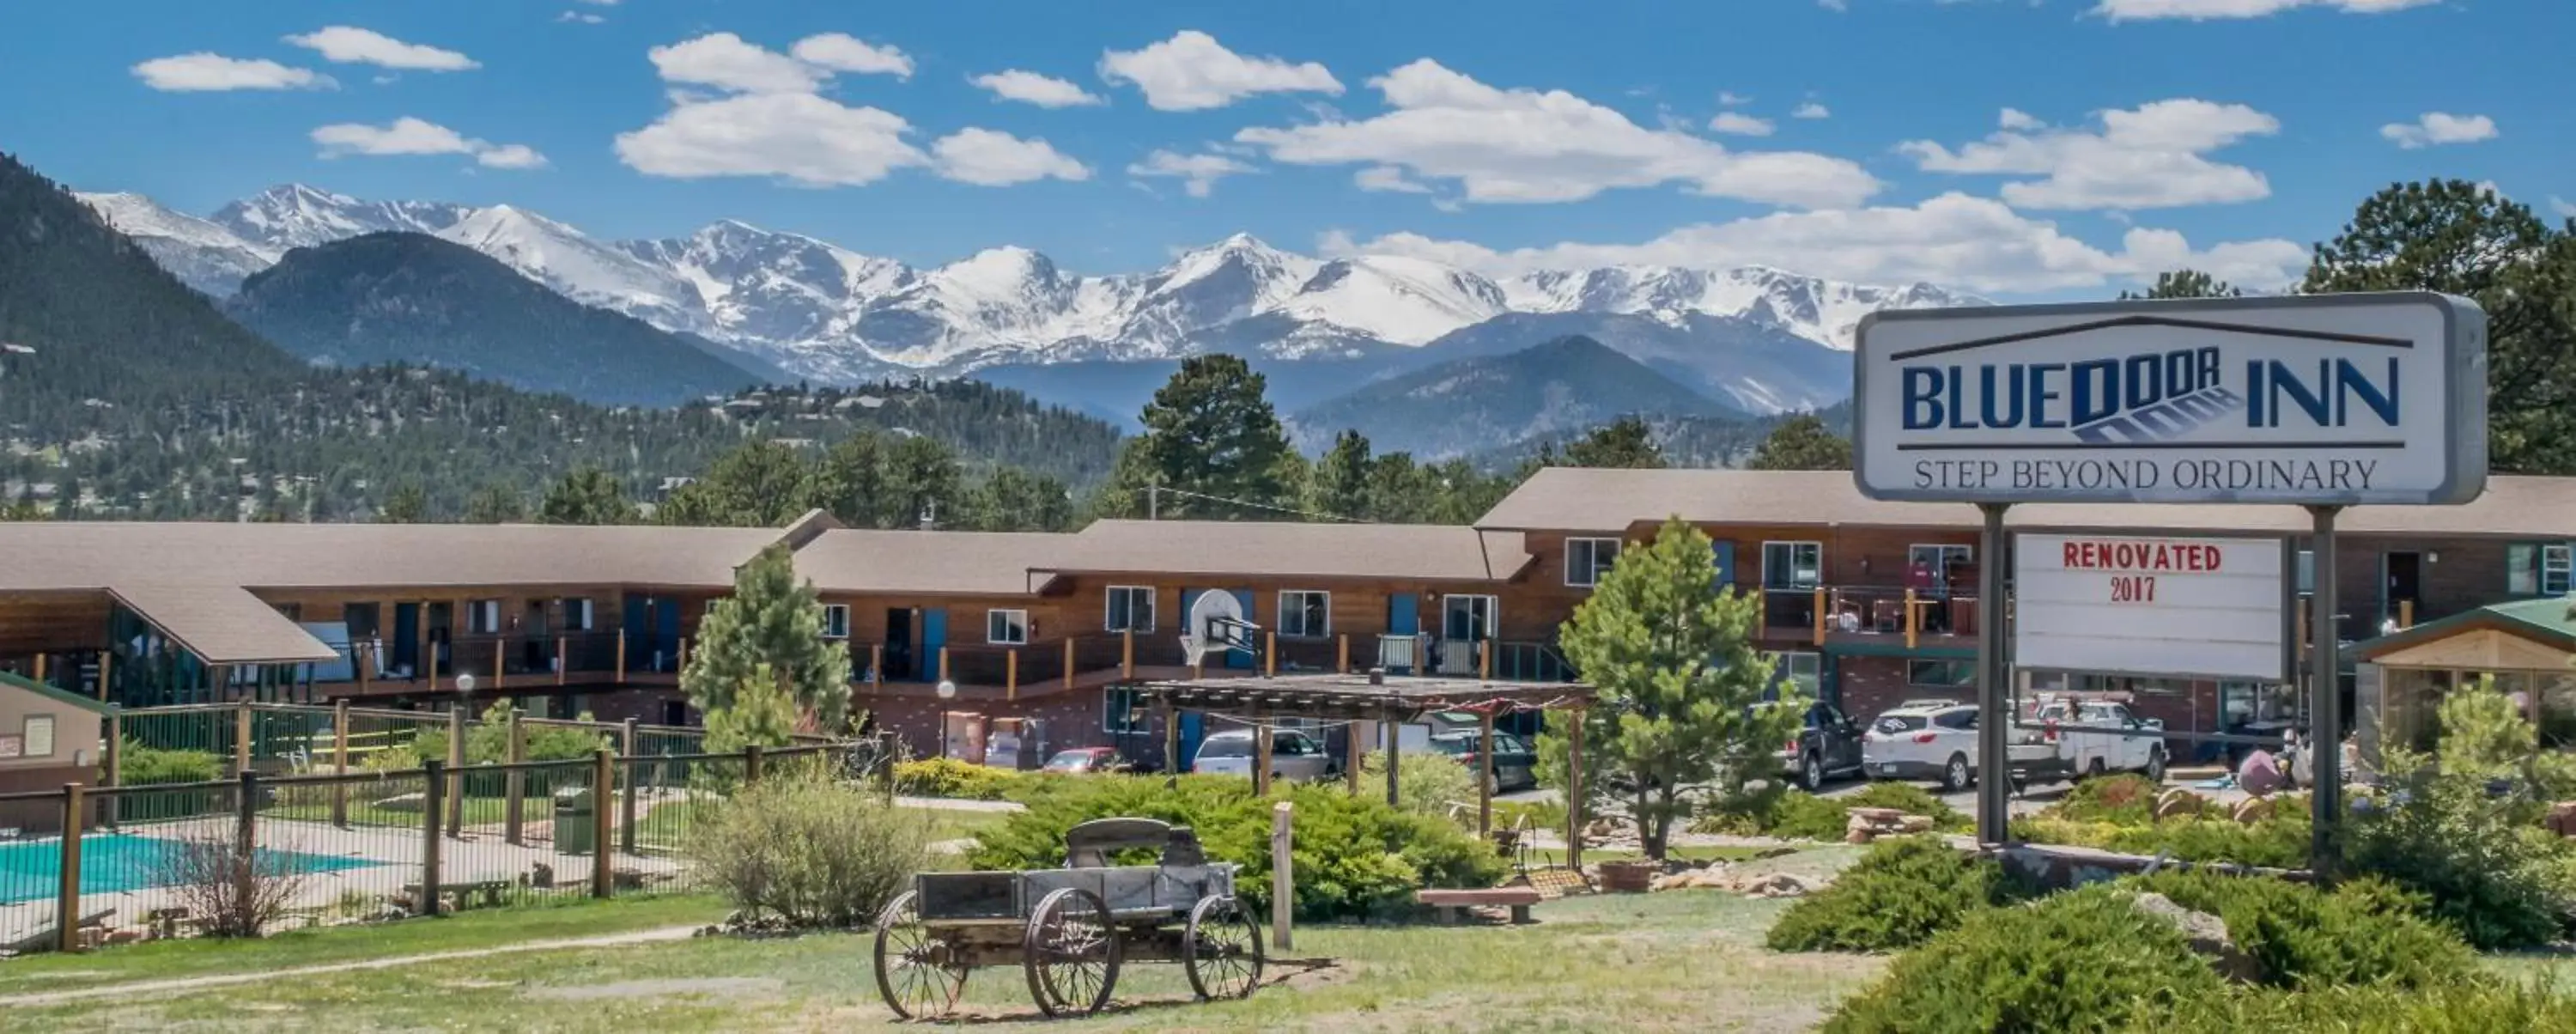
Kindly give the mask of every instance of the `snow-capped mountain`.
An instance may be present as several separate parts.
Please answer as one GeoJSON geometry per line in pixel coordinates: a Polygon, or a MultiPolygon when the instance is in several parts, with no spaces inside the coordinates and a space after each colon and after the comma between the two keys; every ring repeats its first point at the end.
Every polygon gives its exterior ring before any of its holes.
{"type": "MultiPolygon", "coordinates": [[[[1859,318],[1872,310],[1982,304],[1981,300],[1926,284],[1884,287],[1839,283],[1762,267],[1714,270],[1643,266],[1533,272],[1501,280],[1419,257],[1365,256],[1318,259],[1277,249],[1243,234],[1183,254],[1149,274],[1075,275],[1025,247],[995,247],[938,268],[915,268],[811,238],[727,221],[672,239],[610,242],[507,204],[485,208],[430,202],[375,202],[290,184],[225,206],[208,221],[179,215],[135,195],[84,195],[84,199],[174,272],[210,293],[224,294],[288,249],[389,229],[430,234],[473,247],[568,297],[742,350],[800,376],[833,383],[901,373],[952,375],[991,366],[1170,359],[1213,349],[1286,360],[1344,359],[1408,350],[1513,313],[1632,315],[1705,336],[1711,321],[1735,321],[1847,352],[1859,318]]],[[[1771,396],[1736,391],[1739,401],[1771,396]]]]}
{"type": "Polygon", "coordinates": [[[283,251],[247,241],[214,222],[172,211],[141,195],[128,193],[80,194],[78,198],[132,240],[164,268],[193,289],[220,298],[235,292],[244,278],[277,262],[283,251]]]}

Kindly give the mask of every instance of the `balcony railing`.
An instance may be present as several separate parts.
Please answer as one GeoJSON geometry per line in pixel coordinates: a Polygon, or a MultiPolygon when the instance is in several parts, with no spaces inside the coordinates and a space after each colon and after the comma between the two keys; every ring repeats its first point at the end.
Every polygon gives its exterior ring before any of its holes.
{"type": "Polygon", "coordinates": [[[1854,585],[1762,590],[1762,629],[1773,638],[1796,638],[1821,645],[1834,635],[1903,637],[1908,646],[1918,645],[1926,637],[1975,636],[1978,599],[1974,593],[1947,589],[1854,585]]]}

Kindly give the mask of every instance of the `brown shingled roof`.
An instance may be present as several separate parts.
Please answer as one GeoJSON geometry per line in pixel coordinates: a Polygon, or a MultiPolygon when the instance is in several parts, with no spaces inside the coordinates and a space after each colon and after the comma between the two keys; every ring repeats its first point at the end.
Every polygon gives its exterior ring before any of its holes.
{"type": "Polygon", "coordinates": [[[724,587],[732,585],[733,569],[782,535],[778,529],[508,525],[31,522],[0,524],[0,590],[98,589],[124,585],[213,585],[254,588],[483,585],[576,583],[724,587]]]}
{"type": "Polygon", "coordinates": [[[108,590],[120,601],[209,664],[280,663],[335,660],[340,655],[268,604],[238,587],[201,585],[118,584],[108,590]]]}
{"type": "MultiPolygon", "coordinates": [[[[1549,468],[1539,471],[1477,522],[1478,528],[1518,530],[1613,530],[1677,515],[1696,523],[1786,526],[1807,525],[1976,528],[1981,518],[1970,504],[1885,502],[1862,497],[1849,472],[1549,468]]],[[[2461,536],[2576,537],[2576,478],[2494,475],[2480,500],[2461,506],[2365,506],[2350,508],[2339,518],[2338,531],[2461,536]]],[[[2024,504],[2011,508],[2007,523],[2018,529],[2112,529],[2305,533],[2313,524],[2303,509],[2280,505],[2024,504]]]]}
{"type": "Polygon", "coordinates": [[[993,594],[1012,595],[1033,593],[1045,576],[1032,576],[1031,571],[1062,559],[1078,536],[1070,534],[836,529],[824,531],[795,555],[798,572],[826,592],[993,594]]]}
{"type": "Polygon", "coordinates": [[[1102,520],[1072,536],[1072,547],[1052,570],[1069,573],[1141,573],[1414,579],[1448,581],[1499,581],[1512,577],[1531,561],[1520,533],[1441,525],[1102,520]]]}

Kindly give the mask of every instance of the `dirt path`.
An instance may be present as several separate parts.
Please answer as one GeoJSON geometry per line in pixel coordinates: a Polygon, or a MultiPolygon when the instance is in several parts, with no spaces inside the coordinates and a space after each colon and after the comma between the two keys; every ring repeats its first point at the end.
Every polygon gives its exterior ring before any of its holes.
{"type": "Polygon", "coordinates": [[[607,947],[685,940],[704,926],[698,924],[591,937],[532,941],[483,948],[353,961],[283,969],[135,982],[0,997],[0,1008],[43,1006],[111,996],[144,996],[347,971],[395,968],[426,963],[537,951],[607,947]]]}

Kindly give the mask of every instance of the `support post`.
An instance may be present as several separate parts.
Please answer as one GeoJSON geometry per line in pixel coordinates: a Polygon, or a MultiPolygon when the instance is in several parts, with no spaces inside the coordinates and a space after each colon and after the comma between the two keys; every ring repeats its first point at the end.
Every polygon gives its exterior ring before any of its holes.
{"type": "Polygon", "coordinates": [[[1987,731],[1977,738],[1978,759],[1977,832],[1980,843],[1999,844],[2009,842],[2010,774],[2009,748],[2011,724],[2016,719],[2007,704],[2010,676],[2005,650],[2003,583],[2007,546],[2004,519],[2009,503],[1979,503],[1983,518],[1978,570],[1980,616],[1977,643],[1979,729],[1987,731]]]}
{"type": "Polygon", "coordinates": [[[1339,673],[1348,674],[1350,670],[1349,652],[1350,648],[1350,637],[1346,632],[1337,636],[1337,669],[1339,673]]]}
{"type": "Polygon", "coordinates": [[[1479,771],[1475,773],[1478,807],[1478,833],[1481,838],[1490,838],[1492,823],[1492,791],[1496,780],[1494,756],[1494,717],[1490,705],[1479,712],[1479,771]]]}
{"type": "Polygon", "coordinates": [[[621,627],[617,632],[614,668],[615,681],[622,684],[626,679],[626,671],[628,644],[626,630],[621,627]]]}
{"type": "Polygon", "coordinates": [[[369,691],[373,661],[373,651],[366,643],[355,644],[353,653],[356,669],[357,692],[360,697],[364,697],[369,691]]]}
{"type": "MultiPolygon", "coordinates": [[[[350,754],[350,702],[344,698],[333,702],[334,772],[344,777],[348,773],[350,754]]],[[[331,821],[336,826],[345,827],[347,823],[347,783],[334,783],[332,795],[331,821]]]]}
{"type": "Polygon", "coordinates": [[[568,636],[558,635],[555,647],[553,663],[556,685],[562,686],[567,684],[569,665],[568,636]]]}
{"type": "Polygon", "coordinates": [[[1349,794],[1355,798],[1360,794],[1362,773],[1367,746],[1359,720],[1352,720],[1345,725],[1346,776],[1349,794]]]}
{"type": "Polygon", "coordinates": [[[1017,648],[1013,648],[1006,651],[1006,701],[1015,701],[1018,677],[1018,660],[1019,652],[1017,648]]]}
{"type": "Polygon", "coordinates": [[[1069,635],[1064,641],[1063,653],[1064,652],[1062,681],[1064,689],[1069,692],[1075,688],[1075,678],[1077,661],[1076,650],[1076,640],[1069,635]]]}
{"type": "Polygon", "coordinates": [[[1828,624],[1828,597],[1826,589],[1820,586],[1814,590],[1812,610],[1814,614],[1813,639],[1814,644],[1822,645],[1826,639],[1828,624]]]}
{"type": "Polygon", "coordinates": [[[1400,749],[1400,738],[1401,724],[1393,720],[1391,711],[1388,720],[1380,723],[1385,739],[1387,759],[1385,792],[1389,807],[1399,807],[1400,749]]]}
{"type": "Polygon", "coordinates": [[[1487,682],[1492,681],[1492,639],[1477,640],[1476,646],[1480,681],[1487,682]]]}
{"type": "Polygon", "coordinates": [[[1162,723],[1164,765],[1167,777],[1167,787],[1177,787],[1177,775],[1183,771],[1184,759],[1180,757],[1180,738],[1179,711],[1166,700],[1157,698],[1154,708],[1162,723]]]}
{"type": "Polygon", "coordinates": [[[595,752],[593,811],[591,894],[596,898],[608,898],[612,891],[611,811],[607,799],[614,791],[614,763],[612,752],[603,747],[595,752]]]}
{"type": "Polygon", "coordinates": [[[2310,731],[2305,745],[2311,760],[2312,849],[2311,869],[2329,880],[2339,867],[2340,823],[2344,816],[2342,779],[2340,771],[2342,724],[2339,673],[2339,634],[2334,614],[2338,608],[2336,518],[2341,507],[2317,506],[2309,508],[2313,521],[2313,598],[2315,602],[2313,645],[2309,653],[2310,693],[2310,731]]]}
{"type": "MultiPolygon", "coordinates": [[[[252,747],[254,716],[251,702],[246,698],[236,705],[235,718],[234,771],[235,776],[250,769],[252,761],[252,747]]],[[[219,665],[214,671],[221,673],[225,670],[219,665]]]]}
{"type": "Polygon", "coordinates": [[[506,640],[496,638],[493,645],[494,649],[491,688],[495,691],[501,690],[505,686],[506,663],[506,640]]]}
{"type": "Polygon", "coordinates": [[[938,681],[948,681],[950,677],[950,648],[943,645],[940,649],[938,656],[938,681]]]}
{"type": "Polygon", "coordinates": [[[1917,647],[1919,628],[1919,608],[1916,589],[1908,587],[1904,596],[1906,645],[1909,650],[1917,647]]]}
{"type": "Polygon", "coordinates": [[[2409,599],[2399,601],[2399,630],[2411,629],[2414,623],[2413,618],[2414,601],[2409,599]]]}
{"type": "Polygon", "coordinates": [[[744,754],[746,785],[757,783],[761,777],[763,765],[762,750],[758,744],[751,744],[746,746],[744,754]]]}
{"type": "MultiPolygon", "coordinates": [[[[505,842],[516,846],[523,843],[524,821],[524,773],[514,767],[505,773],[505,842]]],[[[526,760],[525,726],[521,723],[519,710],[513,706],[506,719],[506,762],[514,766],[526,760]]],[[[594,811],[605,805],[601,802],[594,801],[594,811]]]]}
{"type": "MultiPolygon", "coordinates": [[[[108,719],[108,737],[103,747],[105,754],[103,763],[104,785],[108,787],[121,787],[125,785],[122,776],[123,753],[122,720],[121,712],[111,713],[108,719]]],[[[101,801],[101,817],[103,825],[110,829],[117,828],[122,795],[110,795],[101,801]]]]}
{"type": "Polygon", "coordinates": [[[629,854],[634,854],[637,817],[637,790],[633,759],[637,757],[637,719],[628,716],[621,724],[618,752],[629,766],[624,786],[619,794],[620,850],[629,854]]]}
{"type": "Polygon", "coordinates": [[[1122,631],[1121,678],[1132,680],[1134,676],[1134,630],[1128,629],[1122,631]]]}
{"type": "Polygon", "coordinates": [[[1293,803],[1282,801],[1274,804],[1273,811],[1274,820],[1271,841],[1273,876],[1272,910],[1273,948],[1282,951],[1292,950],[1291,926],[1294,898],[1293,855],[1293,803]]]}
{"type": "Polygon", "coordinates": [[[466,712],[464,704],[451,704],[449,717],[446,765],[449,783],[445,793],[447,836],[454,837],[461,836],[461,820],[463,797],[462,773],[464,766],[464,741],[466,730],[466,712]]]}
{"type": "Polygon", "coordinates": [[[1270,794],[1274,746],[1266,715],[1256,709],[1253,713],[1254,765],[1253,774],[1256,796],[1266,797],[1270,794]]]}
{"type": "Polygon", "coordinates": [[[50,685],[47,680],[48,655],[41,653],[34,655],[33,664],[33,680],[40,684],[50,685]]]}
{"type": "Polygon", "coordinates": [[[1580,875],[1581,869],[1581,853],[1584,827],[1585,777],[1583,757],[1584,732],[1587,715],[1584,707],[1578,706],[1570,710],[1572,721],[1569,731],[1569,761],[1567,803],[1566,857],[1569,868],[1580,875]]]}
{"type": "Polygon", "coordinates": [[[1264,650],[1263,649],[1264,668],[1263,673],[1265,677],[1275,676],[1277,661],[1276,636],[1276,631],[1265,631],[1264,650]]]}
{"type": "Polygon", "coordinates": [[[877,681],[880,686],[886,681],[882,664],[883,660],[882,654],[883,648],[883,643],[871,643],[869,647],[869,671],[875,672],[877,681]]]}
{"type": "Polygon", "coordinates": [[[100,650],[99,655],[99,677],[97,697],[102,702],[109,700],[112,681],[113,650],[100,650]]]}
{"type": "Polygon", "coordinates": [[[80,897],[81,850],[83,845],[84,789],[80,784],[66,784],[63,789],[63,805],[57,881],[57,949],[68,953],[79,950],[78,936],[80,897]]]}
{"type": "Polygon", "coordinates": [[[414,902],[416,914],[431,916],[443,914],[437,903],[440,897],[441,827],[446,794],[447,778],[446,765],[441,759],[426,759],[423,764],[424,792],[424,829],[420,901],[414,902]]]}
{"type": "MultiPolygon", "coordinates": [[[[256,771],[245,771],[239,776],[236,800],[235,861],[232,867],[236,902],[247,902],[255,899],[258,867],[255,861],[257,811],[261,793],[256,771]]],[[[246,935],[257,935],[258,930],[240,931],[246,935]]]]}

